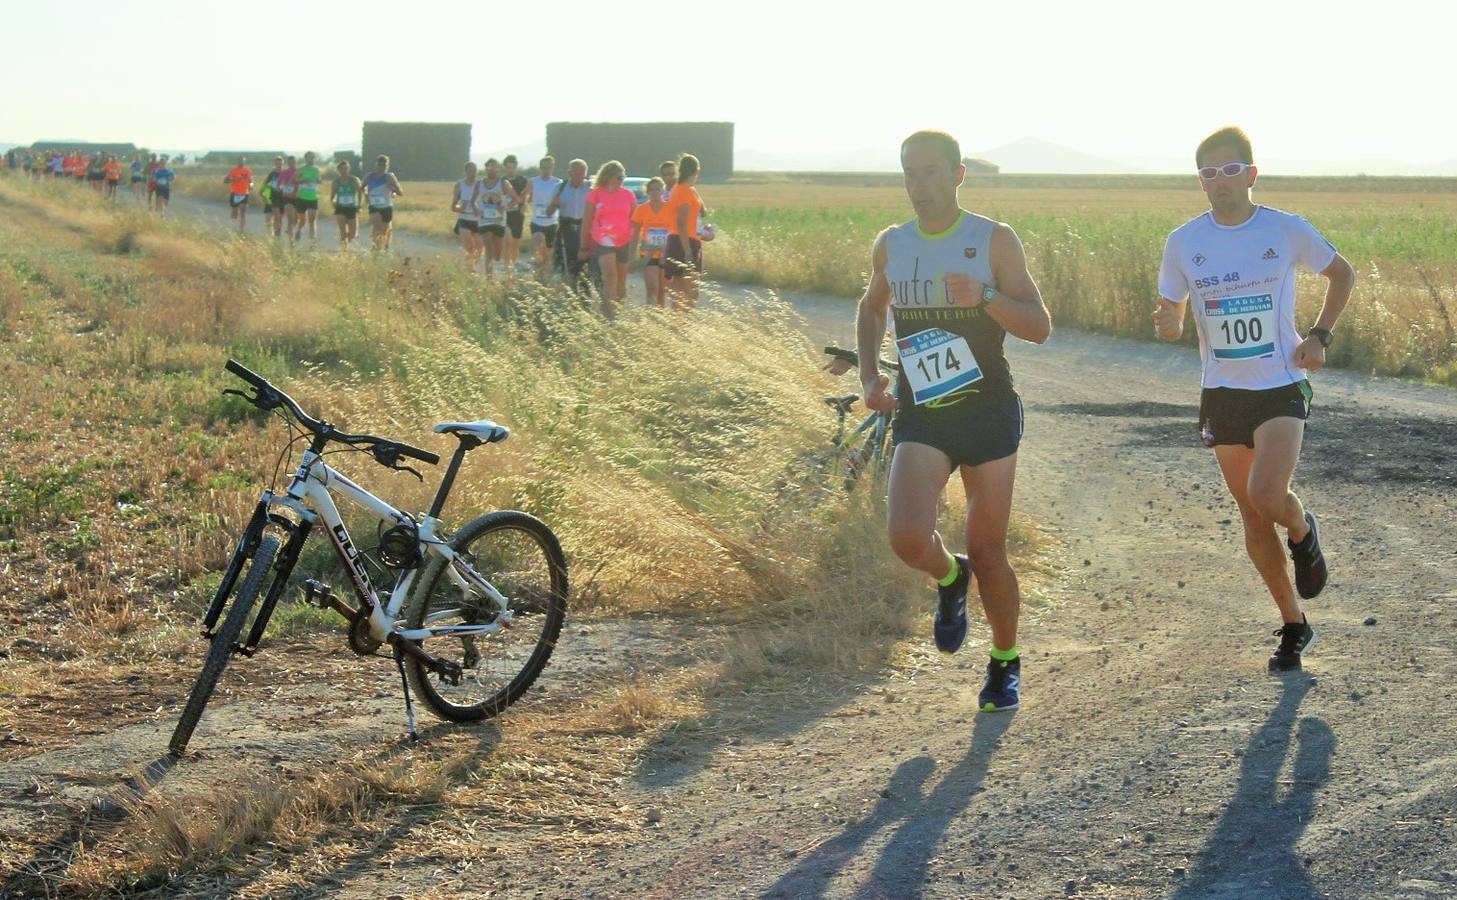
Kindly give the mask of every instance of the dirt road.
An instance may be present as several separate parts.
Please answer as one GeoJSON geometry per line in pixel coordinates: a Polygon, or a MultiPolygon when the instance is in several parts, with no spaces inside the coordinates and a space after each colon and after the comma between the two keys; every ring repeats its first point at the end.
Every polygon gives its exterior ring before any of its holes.
{"type": "MultiPolygon", "coordinates": [[[[1009,356],[1028,411],[1017,503],[1052,534],[1051,567],[1024,622],[1024,706],[1011,716],[972,713],[985,656],[985,624],[956,658],[922,652],[874,679],[746,698],[713,711],[702,728],[665,734],[617,773],[611,796],[638,819],[628,842],[587,852],[542,846],[524,858],[486,846],[468,870],[432,858],[428,823],[372,849],[394,852],[389,869],[361,856],[295,893],[306,896],[1003,898],[1440,898],[1457,896],[1457,402],[1453,391],[1342,372],[1321,372],[1297,489],[1320,518],[1333,577],[1324,594],[1306,606],[1318,635],[1303,672],[1275,679],[1263,671],[1279,619],[1244,554],[1239,516],[1193,426],[1198,360],[1186,349],[1059,331],[1045,347],[1011,346],[1009,356]]],[[[169,716],[0,765],[0,826],[13,833],[45,802],[29,786],[46,781],[81,800],[98,792],[85,777],[162,765],[166,779],[221,777],[241,759],[289,759],[397,735],[398,705],[383,667],[360,704],[331,703],[346,719],[330,727],[273,714],[255,723],[261,700],[211,707],[194,745],[228,747],[170,767],[156,761],[172,723],[169,716]]],[[[562,667],[601,675],[663,665],[682,624],[650,621],[568,628],[558,654],[562,667]]],[[[848,339],[850,307],[835,298],[792,297],[814,338],[848,339]]],[[[296,714],[324,702],[317,686],[282,687],[296,714]]],[[[546,712],[564,687],[547,678],[527,706],[546,712]]],[[[14,877],[0,892],[37,893],[36,882],[14,877]]]]}

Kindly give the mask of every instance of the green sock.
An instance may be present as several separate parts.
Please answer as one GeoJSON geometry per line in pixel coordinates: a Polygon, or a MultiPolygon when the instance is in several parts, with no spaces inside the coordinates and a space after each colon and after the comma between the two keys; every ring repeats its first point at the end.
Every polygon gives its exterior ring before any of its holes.
{"type": "Polygon", "coordinates": [[[948,551],[947,557],[950,567],[948,574],[937,582],[939,587],[948,587],[952,585],[960,574],[960,569],[959,562],[948,551]]]}
{"type": "Polygon", "coordinates": [[[1020,648],[1015,645],[1011,649],[1005,650],[1001,650],[994,647],[990,650],[990,655],[992,659],[1003,662],[1009,662],[1019,658],[1020,648]]]}

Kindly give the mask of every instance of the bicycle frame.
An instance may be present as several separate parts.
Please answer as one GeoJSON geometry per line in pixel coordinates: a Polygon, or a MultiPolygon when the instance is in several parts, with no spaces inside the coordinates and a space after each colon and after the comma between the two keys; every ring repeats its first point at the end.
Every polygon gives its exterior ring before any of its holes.
{"type": "Polygon", "coordinates": [[[385,643],[393,633],[399,639],[416,641],[445,633],[463,636],[493,633],[512,626],[512,616],[507,599],[437,535],[440,519],[424,514],[418,522],[361,487],[322,460],[321,454],[312,449],[305,451],[298,470],[285,493],[264,492],[204,623],[204,635],[209,635],[232,583],[241,567],[241,558],[255,548],[264,528],[270,524],[287,532],[290,538],[279,555],[276,575],[241,651],[248,656],[254,652],[310,532],[321,519],[359,600],[359,614],[368,616],[371,637],[385,643]],[[350,536],[334,499],[333,491],[372,514],[377,519],[389,525],[415,525],[422,562],[399,575],[387,601],[381,604],[360,552],[350,536]],[[423,628],[396,630],[396,622],[422,565],[431,557],[443,559],[452,582],[464,592],[473,588],[487,597],[496,608],[491,622],[478,625],[430,626],[430,622],[454,616],[459,610],[439,610],[430,615],[423,628]],[[274,511],[281,508],[295,513],[297,522],[274,511]]]}

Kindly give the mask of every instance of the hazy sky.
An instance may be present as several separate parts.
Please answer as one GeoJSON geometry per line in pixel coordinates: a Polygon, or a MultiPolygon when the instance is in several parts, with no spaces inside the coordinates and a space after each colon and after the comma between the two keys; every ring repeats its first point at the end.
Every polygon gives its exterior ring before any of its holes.
{"type": "Polygon", "coordinates": [[[59,15],[51,4],[7,3],[0,15],[0,140],[82,139],[130,141],[162,148],[242,147],[325,148],[358,140],[362,119],[472,122],[476,156],[540,139],[548,120],[728,120],[736,123],[738,148],[802,153],[885,146],[890,169],[900,137],[919,127],[945,127],[971,152],[1030,135],[1114,159],[1185,156],[1202,135],[1228,121],[1245,125],[1265,158],[1444,160],[1457,159],[1457,116],[1452,116],[1454,4],[1384,0],[1380,2],[1022,2],[888,3],[872,18],[848,4],[774,2],[664,3],[659,18],[626,17],[647,4],[552,2],[542,6],[469,3],[224,4],[72,0],[59,15]]]}

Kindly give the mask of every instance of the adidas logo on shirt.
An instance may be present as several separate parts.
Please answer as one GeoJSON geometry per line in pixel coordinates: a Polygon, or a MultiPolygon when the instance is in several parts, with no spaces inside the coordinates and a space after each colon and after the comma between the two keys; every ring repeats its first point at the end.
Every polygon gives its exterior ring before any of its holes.
{"type": "Polygon", "coordinates": [[[1280,258],[1278,254],[1274,248],[1270,248],[1265,251],[1262,257],[1263,260],[1271,260],[1280,258]]]}

